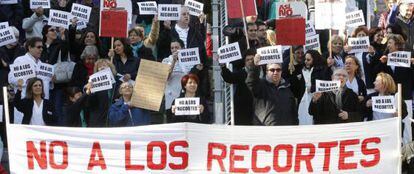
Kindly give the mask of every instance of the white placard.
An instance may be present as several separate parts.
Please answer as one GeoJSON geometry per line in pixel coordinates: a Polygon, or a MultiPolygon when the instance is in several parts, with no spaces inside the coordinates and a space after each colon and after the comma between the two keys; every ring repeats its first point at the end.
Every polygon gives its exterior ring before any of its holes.
{"type": "Polygon", "coordinates": [[[8,44],[15,43],[17,40],[12,29],[10,27],[6,27],[5,29],[0,30],[0,47],[8,44]]]}
{"type": "Polygon", "coordinates": [[[9,27],[9,26],[8,22],[1,22],[0,25],[0,30],[3,30],[9,27]]]}
{"type": "Polygon", "coordinates": [[[339,90],[340,86],[340,81],[328,81],[320,80],[316,80],[316,92],[323,92],[334,91],[339,90]]]}
{"type": "Polygon", "coordinates": [[[317,34],[306,38],[304,48],[304,52],[308,51],[309,50],[320,50],[320,45],[319,34],[317,34]]]}
{"type": "Polygon", "coordinates": [[[79,20],[80,20],[84,21],[89,22],[89,20],[92,8],[88,6],[83,5],[75,3],[73,3],[71,12],[72,16],[70,19],[75,17],[79,20]]]}
{"type": "Polygon", "coordinates": [[[356,27],[365,25],[364,15],[362,10],[358,10],[358,11],[351,12],[346,14],[346,26],[349,27],[356,27]]]}
{"type": "Polygon", "coordinates": [[[238,42],[234,42],[236,43],[228,44],[223,46],[218,49],[219,63],[226,63],[241,59],[242,59],[241,51],[240,50],[239,44],[238,42]]]}
{"type": "Polygon", "coordinates": [[[200,60],[199,51],[198,47],[194,48],[192,48],[179,50],[178,55],[179,62],[181,66],[187,67],[196,65],[200,64],[200,60]]]}
{"type": "Polygon", "coordinates": [[[312,21],[306,21],[305,32],[305,36],[308,37],[315,35],[316,35],[316,31],[314,25],[312,21]]]}
{"type": "Polygon", "coordinates": [[[55,10],[51,9],[49,13],[50,14],[49,16],[48,25],[53,26],[60,27],[64,27],[62,28],[68,29],[70,24],[70,19],[72,19],[71,14],[71,13],[63,11],[57,10],[55,10]]]}
{"type": "Polygon", "coordinates": [[[83,30],[81,29],[87,28],[87,22],[86,22],[82,20],[78,20],[77,23],[76,29],[79,30],[83,30]]]}
{"type": "Polygon", "coordinates": [[[282,46],[278,45],[276,46],[272,46],[264,47],[257,49],[257,53],[261,56],[260,57],[259,65],[264,65],[274,63],[283,63],[283,57],[282,46]]]}
{"type": "Polygon", "coordinates": [[[13,75],[14,78],[17,79],[22,79],[25,81],[30,78],[36,77],[36,71],[34,65],[30,63],[22,62],[23,63],[19,63],[11,64],[10,66],[10,70],[13,75]]]}
{"type": "Polygon", "coordinates": [[[54,74],[54,66],[46,63],[38,63],[37,68],[36,75],[39,79],[40,78],[45,81],[51,81],[54,74]]]}
{"type": "Polygon", "coordinates": [[[372,97],[372,110],[376,112],[385,113],[395,113],[396,111],[396,109],[395,96],[391,95],[392,96],[378,96],[372,97]]]}
{"type": "Polygon", "coordinates": [[[184,3],[187,8],[188,6],[189,12],[189,14],[194,16],[198,16],[203,13],[204,4],[196,1],[194,0],[186,0],[185,3],[184,3]]]}
{"type": "Polygon", "coordinates": [[[18,2],[18,0],[0,0],[0,4],[2,4],[6,5],[7,3],[7,5],[12,4],[17,4],[18,2]]]}
{"type": "Polygon", "coordinates": [[[158,14],[157,9],[157,3],[154,1],[147,1],[145,2],[139,2],[137,3],[139,7],[140,16],[141,15],[156,15],[158,14]]]}
{"type": "Polygon", "coordinates": [[[349,38],[348,39],[348,45],[351,49],[351,51],[347,53],[355,53],[364,52],[368,52],[369,47],[370,45],[369,38],[367,35],[367,37],[349,38]]]}
{"type": "Polygon", "coordinates": [[[319,30],[324,29],[341,29],[345,28],[345,16],[346,0],[325,1],[321,1],[317,0],[316,2],[315,0],[315,29],[319,30]]]}
{"type": "Polygon", "coordinates": [[[305,18],[303,19],[307,19],[308,15],[308,10],[306,4],[303,2],[295,1],[297,2],[277,2],[276,5],[276,19],[284,18],[286,17],[299,16],[305,18]]]}
{"type": "Polygon", "coordinates": [[[388,54],[388,56],[387,65],[390,66],[405,67],[410,68],[411,66],[411,52],[405,51],[396,51],[398,52],[393,52],[388,54]]]}
{"type": "Polygon", "coordinates": [[[100,91],[111,89],[112,89],[111,73],[109,71],[105,70],[102,70],[93,74],[89,77],[89,82],[92,82],[92,86],[91,91],[93,93],[100,91]]]}
{"type": "Polygon", "coordinates": [[[196,97],[191,97],[193,98],[179,98],[175,99],[175,115],[199,115],[200,113],[200,108],[199,110],[200,102],[200,98],[196,97]]]}
{"type": "Polygon", "coordinates": [[[3,122],[3,112],[4,108],[3,110],[3,105],[0,105],[0,122],[3,122]]]}
{"type": "Polygon", "coordinates": [[[177,4],[159,4],[158,7],[158,20],[163,21],[178,21],[180,18],[181,5],[177,4]]]}
{"type": "Polygon", "coordinates": [[[40,7],[42,7],[44,9],[50,9],[50,0],[30,0],[30,9],[36,9],[40,7]]]}

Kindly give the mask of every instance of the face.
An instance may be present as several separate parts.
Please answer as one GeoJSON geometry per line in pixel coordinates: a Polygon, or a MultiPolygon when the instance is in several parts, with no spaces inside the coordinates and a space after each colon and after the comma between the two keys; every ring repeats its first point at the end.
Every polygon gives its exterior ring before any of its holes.
{"type": "Polygon", "coordinates": [[[250,40],[258,39],[257,38],[257,26],[255,25],[250,26],[248,27],[248,31],[246,32],[248,32],[248,36],[250,40]]]}
{"type": "Polygon", "coordinates": [[[357,69],[358,69],[358,65],[357,64],[354,60],[355,59],[349,58],[348,57],[345,61],[345,69],[348,73],[348,74],[352,73],[356,73],[357,69]]]}
{"type": "Polygon", "coordinates": [[[393,34],[393,32],[391,28],[388,28],[386,31],[386,36],[390,34],[393,34]]]}
{"type": "Polygon", "coordinates": [[[343,42],[339,39],[335,39],[337,40],[332,41],[332,52],[336,53],[340,53],[343,49],[343,42]]]}
{"type": "Polygon", "coordinates": [[[94,33],[90,32],[89,31],[86,35],[84,42],[85,45],[96,45],[96,37],[94,33]]]}
{"type": "Polygon", "coordinates": [[[254,63],[254,55],[247,55],[245,61],[245,66],[247,67],[251,67],[254,63]]]}
{"type": "Polygon", "coordinates": [[[298,48],[298,49],[294,51],[294,57],[297,62],[301,62],[304,60],[302,60],[304,53],[303,48],[298,48]]]}
{"type": "Polygon", "coordinates": [[[395,42],[393,39],[389,39],[387,43],[387,47],[390,52],[394,52],[399,50],[397,48],[395,42]]]}
{"type": "Polygon", "coordinates": [[[313,59],[311,55],[311,53],[310,55],[309,53],[305,55],[305,64],[306,68],[311,68],[313,65],[313,59]]]}
{"type": "Polygon", "coordinates": [[[82,93],[80,92],[78,92],[72,96],[69,97],[70,101],[72,102],[76,102],[82,95],[82,93]]]}
{"type": "Polygon", "coordinates": [[[91,64],[95,63],[96,59],[97,56],[95,55],[87,55],[84,59],[84,63],[87,64],[91,64]]]}
{"type": "Polygon", "coordinates": [[[196,81],[190,78],[189,78],[186,85],[185,86],[186,91],[188,92],[195,93],[197,90],[198,85],[196,81]]]}
{"type": "Polygon", "coordinates": [[[46,37],[52,40],[55,40],[57,37],[56,28],[54,27],[50,27],[48,30],[47,35],[46,33],[46,37]]]}
{"type": "Polygon", "coordinates": [[[114,43],[115,53],[119,55],[119,54],[123,54],[124,52],[124,46],[120,40],[116,40],[114,43]]]}
{"type": "Polygon", "coordinates": [[[387,6],[388,7],[386,8],[391,9],[393,4],[395,3],[394,0],[388,0],[387,3],[388,1],[387,6]]]}
{"type": "Polygon", "coordinates": [[[273,83],[279,83],[281,79],[282,71],[282,67],[278,64],[270,64],[268,65],[267,66],[267,75],[268,79],[271,79],[273,83]]]}
{"type": "Polygon", "coordinates": [[[36,42],[34,47],[29,47],[29,52],[34,58],[39,59],[41,56],[41,54],[43,50],[43,46],[42,42],[36,42]]]}
{"type": "Polygon", "coordinates": [[[140,42],[142,39],[136,32],[131,32],[129,35],[130,42],[133,44],[140,42]]]}
{"type": "Polygon", "coordinates": [[[177,42],[172,42],[170,46],[171,53],[173,53],[181,49],[181,47],[179,43],[177,42]]]}
{"type": "Polygon", "coordinates": [[[377,76],[374,82],[374,87],[375,91],[380,92],[384,92],[385,90],[385,86],[382,81],[383,80],[381,76],[377,76]]]}
{"type": "Polygon", "coordinates": [[[357,37],[365,37],[368,35],[363,31],[361,31],[357,33],[356,36],[357,37]]]}
{"type": "Polygon", "coordinates": [[[128,96],[132,96],[133,89],[133,85],[128,83],[129,84],[122,84],[120,88],[121,88],[121,91],[120,91],[122,95],[128,96]]]}
{"type": "Polygon", "coordinates": [[[102,62],[98,64],[97,63],[97,67],[98,71],[100,71],[109,67],[109,66],[106,62],[102,62]]]}
{"type": "Polygon", "coordinates": [[[58,0],[59,6],[62,7],[66,7],[67,3],[67,0],[58,0]]]}
{"type": "Polygon", "coordinates": [[[382,40],[383,40],[384,36],[382,32],[383,31],[381,31],[377,32],[374,36],[374,40],[377,44],[381,44],[382,40]]]}
{"type": "Polygon", "coordinates": [[[332,79],[333,80],[339,80],[341,83],[341,87],[344,87],[346,83],[348,75],[346,71],[338,70],[340,71],[337,71],[333,74],[332,79]]]}
{"type": "Polygon", "coordinates": [[[400,5],[400,12],[402,16],[406,19],[410,19],[412,17],[413,13],[413,5],[406,3],[404,3],[400,5]]]}
{"type": "Polygon", "coordinates": [[[37,81],[33,84],[32,89],[32,91],[34,95],[41,95],[43,93],[42,89],[42,85],[41,81],[37,81]]]}
{"type": "Polygon", "coordinates": [[[190,15],[188,9],[189,8],[184,8],[186,7],[182,8],[181,9],[180,20],[178,22],[183,24],[187,24],[188,25],[190,21],[190,15]]]}
{"type": "Polygon", "coordinates": [[[265,39],[267,35],[266,32],[266,25],[260,25],[258,28],[257,33],[257,37],[263,39],[265,39]]]}

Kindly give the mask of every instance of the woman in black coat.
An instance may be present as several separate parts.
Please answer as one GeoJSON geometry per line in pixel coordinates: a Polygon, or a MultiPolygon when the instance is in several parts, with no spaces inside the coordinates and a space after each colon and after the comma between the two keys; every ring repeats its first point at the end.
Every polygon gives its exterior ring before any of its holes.
{"type": "Polygon", "coordinates": [[[82,94],[82,92],[79,88],[75,87],[70,87],[66,89],[67,102],[65,104],[63,108],[64,114],[64,126],[71,127],[85,127],[87,126],[86,121],[85,114],[84,110],[86,106],[86,101],[88,96],[86,94],[82,94]]]}
{"type": "Polygon", "coordinates": [[[362,74],[361,69],[361,65],[357,58],[356,57],[352,55],[348,55],[345,59],[345,70],[347,71],[348,75],[348,79],[346,83],[347,87],[348,88],[358,95],[358,99],[361,103],[363,101],[367,94],[366,86],[364,82],[361,78],[362,74]]]}

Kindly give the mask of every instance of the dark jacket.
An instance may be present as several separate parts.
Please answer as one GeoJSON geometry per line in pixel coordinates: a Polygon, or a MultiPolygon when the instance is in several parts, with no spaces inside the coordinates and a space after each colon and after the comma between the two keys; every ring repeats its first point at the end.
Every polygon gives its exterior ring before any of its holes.
{"type": "Polygon", "coordinates": [[[359,77],[355,77],[354,81],[355,80],[356,80],[358,87],[358,91],[357,96],[361,96],[366,97],[367,93],[367,89],[365,84],[363,80],[359,77]]]}
{"type": "MultiPolygon", "coordinates": [[[[169,123],[184,122],[203,123],[210,123],[211,120],[210,115],[208,110],[208,106],[205,99],[201,96],[198,94],[197,93],[195,97],[199,97],[200,99],[200,105],[203,105],[204,109],[202,114],[198,115],[184,115],[174,116],[176,115],[172,113],[171,109],[169,109],[165,112],[167,112],[167,122],[169,123]]],[[[185,93],[181,93],[179,97],[179,98],[183,98],[185,95],[185,93]]],[[[175,105],[175,99],[172,104],[173,105],[175,105]]]]}
{"type": "Polygon", "coordinates": [[[339,108],[335,102],[335,94],[332,92],[324,92],[319,100],[315,102],[311,101],[309,108],[309,114],[313,116],[314,124],[331,124],[338,123],[357,122],[362,121],[361,110],[357,95],[350,89],[346,88],[342,93],[342,108],[339,108]],[[342,120],[338,115],[341,110],[348,112],[348,120],[342,120]]]}
{"type": "Polygon", "coordinates": [[[83,88],[88,82],[89,76],[88,78],[88,73],[87,69],[83,63],[84,62],[77,62],[75,66],[72,75],[71,80],[69,84],[71,86],[75,86],[79,88],[79,89],[83,89],[83,88]]]}
{"type": "Polygon", "coordinates": [[[61,52],[61,61],[67,61],[68,57],[68,43],[65,41],[59,39],[55,39],[49,47],[48,49],[44,43],[43,45],[43,49],[40,60],[45,63],[47,63],[53,65],[57,63],[59,58],[59,52],[61,52]]]}
{"type": "Polygon", "coordinates": [[[135,79],[137,75],[139,65],[139,61],[134,57],[128,57],[126,63],[125,61],[125,65],[121,60],[121,59],[119,55],[115,55],[114,58],[113,62],[116,69],[117,73],[124,75],[126,74],[130,74],[132,80],[136,80],[135,79]]]}
{"type": "Polygon", "coordinates": [[[282,76],[284,79],[288,80],[291,86],[290,87],[291,90],[298,102],[300,102],[303,95],[305,91],[306,85],[305,87],[305,82],[303,77],[302,70],[304,66],[305,65],[301,64],[294,65],[295,69],[291,74],[289,68],[289,63],[287,62],[286,64],[284,61],[282,68],[283,71],[282,76]]]}
{"type": "MultiPolygon", "coordinates": [[[[24,115],[23,117],[22,124],[30,124],[30,122],[32,117],[34,104],[34,100],[25,98],[26,99],[21,99],[21,91],[19,90],[18,89],[14,99],[14,106],[16,107],[18,111],[22,112],[24,115]]],[[[55,125],[57,118],[54,114],[54,109],[55,111],[54,105],[52,102],[46,99],[43,99],[43,107],[42,111],[43,119],[46,125],[52,126],[55,125]]]]}
{"type": "Polygon", "coordinates": [[[362,55],[362,62],[361,62],[364,69],[364,73],[366,85],[367,88],[370,89],[374,88],[374,84],[373,83],[375,80],[377,73],[374,68],[379,62],[380,64],[379,59],[382,55],[382,52],[380,51],[376,51],[373,56],[372,56],[365,52],[362,55]]]}
{"type": "Polygon", "coordinates": [[[279,125],[298,125],[298,117],[297,108],[294,96],[289,87],[290,86],[288,82],[282,79],[279,85],[277,86],[269,82],[265,79],[259,79],[259,67],[255,67],[251,68],[248,68],[248,75],[246,81],[247,86],[252,93],[254,98],[253,105],[255,117],[254,120],[254,124],[270,126],[279,125]]]}
{"type": "Polygon", "coordinates": [[[331,77],[333,73],[331,68],[322,66],[320,67],[314,67],[312,72],[311,75],[311,92],[315,92],[316,88],[316,80],[327,80],[327,81],[331,80],[331,77]]]}
{"type": "Polygon", "coordinates": [[[88,113],[86,117],[86,120],[88,127],[104,127],[107,125],[108,113],[109,108],[112,100],[111,98],[113,94],[112,90],[103,90],[105,91],[100,91],[92,94],[88,97],[87,104],[87,109],[88,113]]]}
{"type": "Polygon", "coordinates": [[[402,95],[404,100],[411,100],[412,98],[412,93],[414,82],[414,66],[412,65],[411,64],[411,68],[401,67],[395,67],[395,68],[394,72],[389,65],[388,67],[387,64],[383,63],[378,63],[374,69],[375,72],[384,72],[390,74],[393,78],[396,84],[401,83],[402,85],[402,95]]]}
{"type": "Polygon", "coordinates": [[[131,126],[146,125],[150,124],[151,119],[150,116],[150,112],[147,110],[135,107],[129,108],[129,106],[125,104],[123,99],[122,98],[116,102],[110,107],[109,112],[109,125],[112,126],[131,126]]]}
{"type": "Polygon", "coordinates": [[[66,104],[63,108],[64,119],[64,125],[70,127],[82,127],[82,123],[80,115],[81,111],[82,110],[86,108],[87,95],[85,94],[81,97],[74,103],[71,102],[66,104]]]}
{"type": "Polygon", "coordinates": [[[9,67],[10,64],[14,64],[13,63],[15,59],[16,58],[25,54],[25,49],[19,45],[17,45],[17,46],[11,49],[8,49],[6,46],[0,47],[0,62],[3,60],[7,63],[7,66],[5,67],[0,63],[0,86],[7,86],[8,82],[8,74],[10,70],[9,67]]]}
{"type": "MultiPolygon", "coordinates": [[[[368,100],[372,99],[372,97],[379,96],[379,93],[377,92],[373,93],[372,93],[365,97],[365,98],[363,102],[363,108],[364,115],[367,119],[369,121],[373,120],[373,114],[372,107],[366,107],[366,104],[368,100]]],[[[404,101],[400,101],[402,104],[402,113],[403,119],[408,115],[407,108],[407,107],[404,101]]],[[[392,94],[390,95],[395,95],[393,94],[392,94]]]]}

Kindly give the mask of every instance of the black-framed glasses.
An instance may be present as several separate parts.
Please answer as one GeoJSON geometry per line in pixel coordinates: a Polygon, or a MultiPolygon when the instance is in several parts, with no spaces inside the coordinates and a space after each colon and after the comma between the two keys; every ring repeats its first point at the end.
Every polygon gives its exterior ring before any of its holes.
{"type": "Polygon", "coordinates": [[[277,72],[281,72],[283,70],[280,68],[274,68],[276,69],[271,68],[273,69],[269,69],[267,70],[273,73],[276,71],[277,72]]]}

